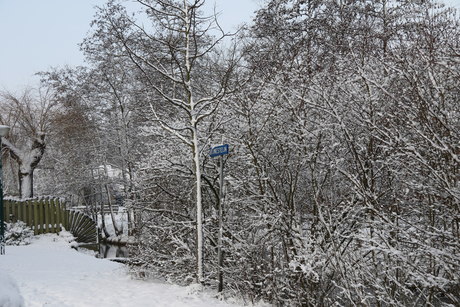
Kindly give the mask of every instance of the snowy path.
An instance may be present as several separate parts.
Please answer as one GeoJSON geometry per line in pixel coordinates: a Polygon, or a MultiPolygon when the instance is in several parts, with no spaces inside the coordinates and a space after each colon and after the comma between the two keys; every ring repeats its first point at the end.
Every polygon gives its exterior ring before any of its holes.
{"type": "Polygon", "coordinates": [[[68,244],[60,237],[48,235],[42,237],[31,245],[18,247],[12,246],[6,246],[6,255],[0,256],[0,270],[4,270],[17,281],[26,306],[45,306],[54,307],[77,306],[120,307],[129,306],[138,306],[205,307],[211,306],[222,307],[236,307],[203,294],[189,294],[187,288],[158,283],[133,280],[127,275],[120,264],[80,253],[70,248],[68,244]]]}

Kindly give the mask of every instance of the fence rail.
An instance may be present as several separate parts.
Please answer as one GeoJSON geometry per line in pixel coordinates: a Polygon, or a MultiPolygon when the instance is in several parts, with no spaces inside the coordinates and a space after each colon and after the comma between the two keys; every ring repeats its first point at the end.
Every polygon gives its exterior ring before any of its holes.
{"type": "Polygon", "coordinates": [[[66,209],[65,204],[58,199],[46,198],[41,199],[32,199],[24,201],[8,200],[4,200],[4,214],[6,222],[12,222],[23,221],[27,225],[33,229],[35,235],[46,233],[58,233],[64,228],[72,233],[78,242],[93,242],[97,241],[97,224],[87,215],[77,211],[66,209]]]}

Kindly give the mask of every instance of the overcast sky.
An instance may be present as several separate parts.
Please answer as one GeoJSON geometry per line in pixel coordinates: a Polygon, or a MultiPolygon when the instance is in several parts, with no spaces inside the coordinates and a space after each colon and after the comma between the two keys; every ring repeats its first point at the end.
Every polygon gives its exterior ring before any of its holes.
{"type": "MultiPolygon", "coordinates": [[[[83,56],[79,49],[78,45],[85,36],[95,11],[93,5],[103,5],[107,0],[0,0],[0,90],[17,91],[27,85],[34,85],[39,78],[32,76],[37,72],[47,70],[51,67],[69,65],[74,66],[83,64],[83,56]]],[[[226,31],[230,31],[243,22],[250,22],[261,0],[208,0],[206,5],[211,9],[213,4],[217,5],[218,11],[222,12],[220,21],[226,31]]],[[[460,0],[444,0],[449,4],[460,8],[460,0]]]]}
{"type": "MultiPolygon", "coordinates": [[[[102,6],[107,0],[0,0],[0,90],[17,91],[27,85],[34,85],[39,79],[32,76],[37,72],[47,70],[51,67],[69,65],[74,66],[83,64],[83,55],[79,50],[78,44],[82,41],[90,27],[89,25],[95,12],[94,5],[102,6]]],[[[217,10],[223,12],[219,20],[226,31],[232,31],[238,24],[252,21],[253,12],[257,9],[257,0],[208,0],[206,5],[211,12],[213,5],[217,4],[217,10]]]]}

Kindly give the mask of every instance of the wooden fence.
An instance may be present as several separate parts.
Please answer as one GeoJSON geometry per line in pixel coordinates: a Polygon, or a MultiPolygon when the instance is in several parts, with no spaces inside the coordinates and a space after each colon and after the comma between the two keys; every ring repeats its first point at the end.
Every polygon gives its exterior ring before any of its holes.
{"type": "Polygon", "coordinates": [[[10,222],[22,221],[27,225],[33,229],[35,235],[46,233],[58,233],[64,228],[72,233],[78,242],[84,242],[88,243],[97,241],[97,225],[90,217],[81,212],[67,209],[64,203],[57,199],[46,198],[40,199],[32,199],[24,201],[8,200],[4,200],[4,213],[5,221],[10,222]]]}

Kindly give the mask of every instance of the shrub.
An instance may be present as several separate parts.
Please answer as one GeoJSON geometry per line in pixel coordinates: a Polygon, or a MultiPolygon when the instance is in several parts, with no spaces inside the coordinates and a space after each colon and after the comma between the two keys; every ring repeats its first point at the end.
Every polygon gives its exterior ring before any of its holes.
{"type": "Polygon", "coordinates": [[[18,246],[27,245],[31,243],[31,239],[34,234],[33,230],[22,221],[19,221],[14,223],[6,223],[5,232],[5,239],[6,245],[14,245],[18,246]]]}

